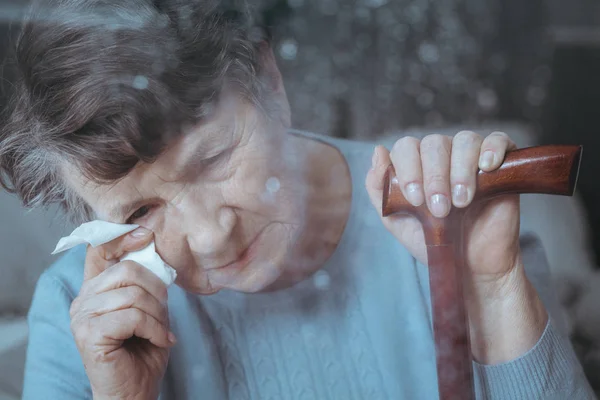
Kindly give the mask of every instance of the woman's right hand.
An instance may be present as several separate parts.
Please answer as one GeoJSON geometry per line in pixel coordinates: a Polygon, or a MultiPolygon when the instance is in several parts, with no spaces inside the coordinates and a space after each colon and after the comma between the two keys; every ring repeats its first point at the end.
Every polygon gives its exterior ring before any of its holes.
{"type": "Polygon", "coordinates": [[[166,370],[170,347],[175,343],[175,338],[169,329],[167,303],[167,288],[161,280],[147,269],[132,261],[119,262],[119,258],[128,252],[142,249],[152,241],[152,232],[141,227],[134,231],[107,244],[93,248],[88,246],[84,274],[84,281],[78,297],[74,299],[70,311],[72,331],[90,381],[94,399],[157,399],[159,392],[160,382],[166,370]]]}

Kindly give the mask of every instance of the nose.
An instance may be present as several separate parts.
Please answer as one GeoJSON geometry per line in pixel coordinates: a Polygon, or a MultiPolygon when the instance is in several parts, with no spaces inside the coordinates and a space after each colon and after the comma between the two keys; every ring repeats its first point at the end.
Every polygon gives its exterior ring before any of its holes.
{"type": "Polygon", "coordinates": [[[235,251],[235,249],[229,249],[237,217],[232,208],[221,206],[212,208],[201,207],[195,206],[188,207],[186,211],[181,213],[179,220],[180,225],[179,229],[185,236],[191,252],[200,256],[206,260],[223,258],[222,255],[227,255],[231,250],[235,251]]]}

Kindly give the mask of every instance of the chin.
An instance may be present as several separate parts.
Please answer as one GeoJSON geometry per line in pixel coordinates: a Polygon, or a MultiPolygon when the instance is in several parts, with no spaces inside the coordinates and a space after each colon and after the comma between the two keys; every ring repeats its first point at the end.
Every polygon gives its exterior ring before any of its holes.
{"type": "Polygon", "coordinates": [[[220,291],[223,287],[212,287],[208,285],[197,285],[186,283],[188,284],[181,284],[176,281],[176,284],[187,292],[192,294],[199,295],[210,295],[215,294],[220,291]]]}
{"type": "MultiPolygon", "coordinates": [[[[197,295],[211,295],[216,293],[220,291],[223,287],[219,285],[212,285],[208,279],[208,276],[204,273],[199,274],[191,273],[193,274],[187,273],[179,273],[175,282],[175,284],[185,290],[186,292],[197,295]]],[[[187,269],[186,272],[191,270],[187,269]]]]}
{"type": "Polygon", "coordinates": [[[256,293],[270,290],[268,289],[274,285],[283,274],[283,268],[276,264],[270,261],[264,262],[255,261],[249,265],[244,269],[233,276],[232,276],[230,280],[216,289],[224,288],[240,292],[249,293],[256,293]]]}

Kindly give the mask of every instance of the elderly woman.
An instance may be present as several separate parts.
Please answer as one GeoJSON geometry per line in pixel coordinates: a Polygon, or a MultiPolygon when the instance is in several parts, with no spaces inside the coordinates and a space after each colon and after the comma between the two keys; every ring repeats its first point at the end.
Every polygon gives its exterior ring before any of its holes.
{"type": "MultiPolygon", "coordinates": [[[[435,216],[445,217],[452,207],[466,207],[474,197],[476,170],[493,171],[514,146],[506,134],[496,133],[484,138],[472,132],[461,132],[452,138],[432,134],[420,140],[408,137],[378,146],[291,130],[288,101],[266,32],[257,28],[245,4],[213,0],[48,0],[35,3],[16,42],[16,64],[19,75],[0,141],[0,164],[5,188],[17,193],[27,206],[57,202],[74,218],[138,224],[139,229],[97,248],[77,246],[58,261],[40,277],[29,315],[30,335],[24,386],[25,399],[434,399],[438,397],[424,240],[419,223],[408,217],[381,218],[382,182],[386,167],[394,165],[405,196],[415,205],[426,204],[435,216]],[[151,272],[132,261],[118,262],[124,253],[143,248],[153,240],[161,257],[178,272],[176,284],[168,288],[151,272]]],[[[528,247],[519,244],[519,196],[505,196],[485,204],[474,215],[467,228],[466,302],[470,317],[473,362],[478,398],[511,399],[587,399],[593,397],[567,339],[557,330],[557,313],[542,302],[537,288],[527,279],[525,268],[544,268],[544,256],[527,256],[528,247]]]]}

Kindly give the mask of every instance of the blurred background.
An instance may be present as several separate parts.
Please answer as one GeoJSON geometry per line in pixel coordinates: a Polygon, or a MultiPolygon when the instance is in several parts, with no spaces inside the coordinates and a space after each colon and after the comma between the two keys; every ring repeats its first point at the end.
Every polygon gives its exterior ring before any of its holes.
{"type": "MultiPolygon", "coordinates": [[[[294,127],[341,137],[366,140],[389,135],[443,133],[452,134],[466,128],[484,133],[504,129],[522,146],[551,143],[584,144],[583,160],[577,195],[573,198],[523,195],[522,229],[537,233],[545,245],[559,296],[564,306],[568,330],[591,383],[600,390],[600,280],[597,266],[600,253],[600,194],[600,183],[594,176],[600,169],[600,134],[600,2],[596,0],[443,0],[262,0],[254,3],[274,33],[274,46],[292,108],[294,127]]],[[[53,260],[50,254],[59,238],[73,229],[54,209],[26,212],[14,197],[0,192],[0,400],[19,398],[27,331],[25,317],[38,276],[53,260]]],[[[0,0],[2,59],[10,42],[11,22],[15,30],[23,0],[0,0]]],[[[10,74],[7,69],[2,76],[3,88],[10,88],[10,74]]]]}

